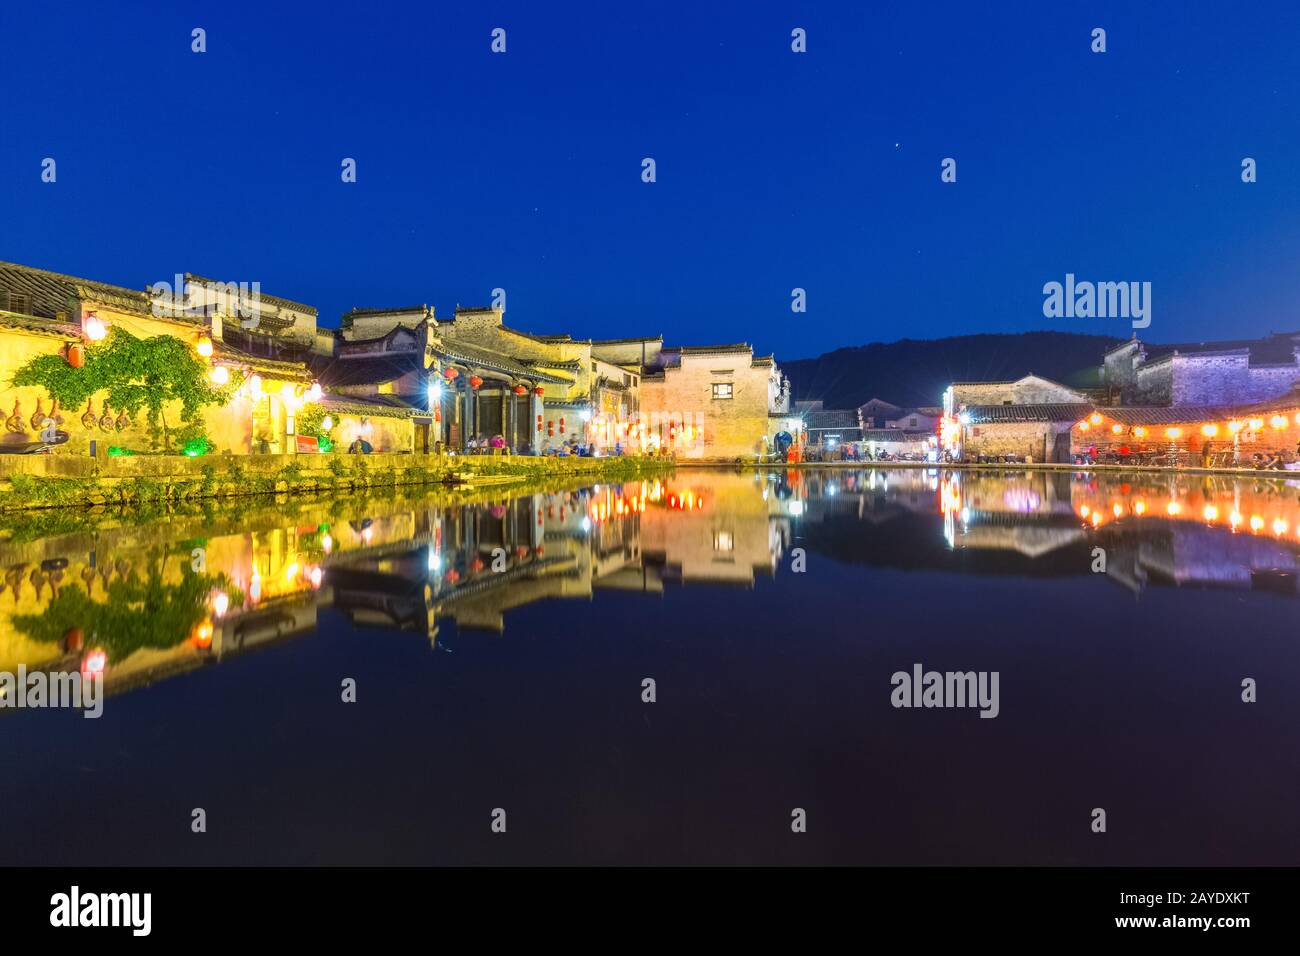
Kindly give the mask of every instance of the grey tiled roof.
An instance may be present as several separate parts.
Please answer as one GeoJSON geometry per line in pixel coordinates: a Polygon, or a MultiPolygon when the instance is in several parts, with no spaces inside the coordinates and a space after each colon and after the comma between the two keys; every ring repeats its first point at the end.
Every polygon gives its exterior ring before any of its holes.
{"type": "Polygon", "coordinates": [[[1092,412],[1093,406],[1089,404],[1058,404],[1000,405],[968,406],[964,411],[972,425],[1003,423],[1057,422],[1068,422],[1081,419],[1092,412]]]}
{"type": "Polygon", "coordinates": [[[806,429],[856,429],[860,425],[856,410],[826,410],[811,410],[803,413],[803,419],[806,429]]]}
{"type": "MultiPolygon", "coordinates": [[[[318,310],[312,306],[282,297],[264,293],[259,290],[258,300],[273,305],[283,307],[316,315],[318,310]]],[[[219,281],[188,272],[186,276],[187,283],[221,285],[219,281]]]]}
{"type": "Polygon", "coordinates": [[[346,395],[327,394],[322,397],[321,406],[328,411],[361,414],[381,415],[387,417],[408,417],[428,412],[427,397],[390,395],[370,396],[363,397],[346,395]]]}
{"type": "Polygon", "coordinates": [[[320,381],[323,386],[334,387],[380,384],[392,381],[412,372],[424,370],[422,353],[413,351],[354,358],[340,358],[328,363],[320,372],[320,381]]]}
{"type": "MultiPolygon", "coordinates": [[[[1274,334],[1263,338],[1227,340],[1205,342],[1159,343],[1139,342],[1146,355],[1146,363],[1153,363],[1169,357],[1176,353],[1181,355],[1247,353],[1250,365],[1291,364],[1295,361],[1295,350],[1300,343],[1300,332],[1274,334]]],[[[1131,339],[1107,351],[1107,355],[1135,343],[1131,339]]]]}
{"type": "Polygon", "coordinates": [[[562,384],[572,384],[567,380],[553,375],[487,348],[457,341],[444,340],[432,348],[433,352],[446,360],[506,373],[519,378],[562,384]]]}
{"type": "Polygon", "coordinates": [[[26,296],[30,301],[28,313],[53,319],[57,312],[74,312],[79,301],[92,300],[126,313],[152,315],[152,297],[150,293],[7,262],[0,262],[0,289],[26,296]]]}
{"type": "Polygon", "coordinates": [[[887,442],[924,442],[934,433],[926,431],[914,431],[895,428],[870,428],[862,430],[862,440],[866,441],[887,442]]]}

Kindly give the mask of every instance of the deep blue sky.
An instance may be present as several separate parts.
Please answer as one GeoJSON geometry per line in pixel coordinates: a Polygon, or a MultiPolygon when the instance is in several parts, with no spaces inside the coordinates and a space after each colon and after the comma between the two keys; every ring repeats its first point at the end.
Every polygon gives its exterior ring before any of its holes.
{"type": "Polygon", "coordinates": [[[227,281],[261,281],[264,291],[316,304],[328,326],[349,306],[486,304],[493,286],[508,290],[507,322],[530,331],[605,337],[660,333],[677,343],[748,341],[788,359],[873,341],[1046,328],[1128,335],[1124,321],[1043,318],[1041,285],[1070,271],[1083,278],[1153,282],[1152,340],[1212,339],[1300,328],[1300,5],[1289,3],[896,3],[830,2],[554,3],[97,2],[0,5],[0,258],[139,287],[185,269],[227,281]],[[807,288],[809,313],[791,314],[790,289],[807,288]],[[1243,156],[1259,160],[1259,183],[1239,181],[1243,156]],[[490,30],[508,29],[508,53],[489,53],[490,30]],[[1108,29],[1108,53],[1089,52],[1092,27],[1108,29]],[[958,159],[958,183],[940,183],[940,160],[958,159]],[[790,52],[792,27],[808,30],[809,53],[790,52]],[[358,183],[340,182],[342,157],[358,159],[358,183]],[[190,30],[208,30],[208,53],[190,53],[190,30]],[[58,183],[39,181],[44,156],[58,160],[58,183]],[[657,159],[658,183],[640,182],[640,160],[657,159]]]}

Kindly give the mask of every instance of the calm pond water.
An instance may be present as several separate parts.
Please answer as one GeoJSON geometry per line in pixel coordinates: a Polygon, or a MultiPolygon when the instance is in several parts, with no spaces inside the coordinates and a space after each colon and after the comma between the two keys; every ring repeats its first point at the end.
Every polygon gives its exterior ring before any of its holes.
{"type": "Polygon", "coordinates": [[[516,494],[466,506],[445,497],[267,501],[231,510],[146,521],[118,515],[93,526],[67,514],[0,528],[0,671],[104,669],[107,697],[99,720],[72,710],[0,709],[0,864],[929,864],[1242,865],[1299,863],[1297,729],[1300,719],[1300,486],[1288,481],[902,469],[763,473],[685,470],[657,481],[516,494]],[[997,717],[971,707],[893,707],[894,673],[922,670],[998,672],[997,717]],[[207,833],[190,831],[194,807],[206,811],[207,833]],[[1092,833],[1093,808],[1106,810],[1106,833],[1092,833]],[[1244,679],[1257,681],[1257,703],[1242,702],[1244,679]],[[494,809],[505,809],[506,833],[491,832],[494,809]],[[794,809],[806,812],[806,833],[791,832],[794,809]],[[356,703],[342,701],[344,680],[355,680],[356,703]]]}

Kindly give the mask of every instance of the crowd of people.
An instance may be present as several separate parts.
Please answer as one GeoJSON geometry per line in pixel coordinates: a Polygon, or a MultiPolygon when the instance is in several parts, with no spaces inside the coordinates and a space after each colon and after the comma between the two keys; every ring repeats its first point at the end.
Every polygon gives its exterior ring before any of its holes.
{"type": "Polygon", "coordinates": [[[1194,457],[1191,452],[1180,453],[1175,447],[1165,450],[1133,449],[1127,443],[1100,452],[1095,443],[1073,456],[1076,464],[1093,464],[1102,463],[1125,464],[1196,464],[1207,469],[1216,467],[1237,468],[1252,468],[1256,470],[1294,470],[1300,466],[1300,441],[1296,445],[1295,455],[1290,458],[1280,449],[1252,453],[1249,457],[1236,446],[1224,445],[1217,449],[1212,442],[1206,441],[1194,457]]]}

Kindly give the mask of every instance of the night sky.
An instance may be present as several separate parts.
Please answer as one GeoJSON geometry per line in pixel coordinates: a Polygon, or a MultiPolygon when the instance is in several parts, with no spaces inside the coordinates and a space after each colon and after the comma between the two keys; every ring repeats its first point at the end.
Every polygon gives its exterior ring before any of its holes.
{"type": "Polygon", "coordinates": [[[1044,319],[1041,288],[1048,280],[1149,281],[1153,284],[1152,341],[1204,340],[1300,329],[1294,305],[1300,292],[1300,5],[1292,3],[909,3],[817,2],[571,3],[155,3],[103,1],[0,5],[0,258],[139,288],[186,270],[314,304],[331,327],[349,306],[486,304],[495,286],[507,289],[507,323],[527,331],[607,338],[656,333],[681,344],[746,341],[788,359],[873,341],[1043,328],[1128,335],[1124,319],[1044,319]],[[808,314],[791,314],[793,287],[807,289],[808,314]],[[1107,53],[1090,52],[1092,27],[1107,29],[1107,53]],[[490,53],[492,28],[507,29],[507,53],[490,53]],[[792,28],[807,29],[808,53],[790,51],[792,28]],[[358,182],[340,182],[342,158],[357,159],[358,182]],[[1241,182],[1242,158],[1257,159],[1259,182],[1241,182]],[[942,158],[957,159],[957,183],[940,182],[942,158]],[[191,53],[192,28],[206,28],[208,52],[191,53]],[[657,160],[657,183],[641,182],[642,158],[657,160]],[[43,158],[57,160],[57,183],[41,182],[43,158]]]}

